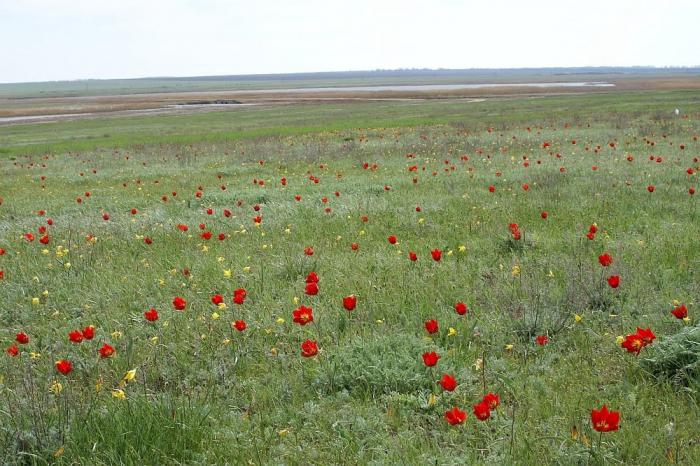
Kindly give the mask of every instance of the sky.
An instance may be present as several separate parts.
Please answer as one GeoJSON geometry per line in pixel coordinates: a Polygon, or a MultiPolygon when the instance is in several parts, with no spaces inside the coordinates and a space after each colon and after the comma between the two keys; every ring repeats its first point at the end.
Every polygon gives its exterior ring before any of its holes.
{"type": "Polygon", "coordinates": [[[19,82],[80,79],[218,75],[414,68],[505,68],[579,66],[700,66],[700,0],[460,0],[55,0],[0,0],[0,82],[19,82]]]}

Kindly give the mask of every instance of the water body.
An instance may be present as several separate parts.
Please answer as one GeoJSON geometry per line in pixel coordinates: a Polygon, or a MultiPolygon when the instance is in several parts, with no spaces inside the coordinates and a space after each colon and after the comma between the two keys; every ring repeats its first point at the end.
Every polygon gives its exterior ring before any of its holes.
{"type": "Polygon", "coordinates": [[[406,92],[429,91],[473,89],[492,88],[511,88],[516,87],[539,88],[566,88],[589,87],[615,87],[615,84],[606,82],[539,82],[537,83],[489,83],[467,84],[442,84],[420,85],[387,85],[365,86],[337,87],[299,88],[277,89],[247,90],[233,91],[235,93],[247,94],[258,93],[299,93],[308,92],[312,93],[335,92],[406,92]]]}
{"type": "MultiPolygon", "coordinates": [[[[488,83],[464,84],[395,85],[354,86],[338,87],[294,88],[222,91],[228,94],[244,95],[249,94],[299,94],[307,93],[318,94],[329,93],[390,92],[449,91],[470,89],[507,88],[590,88],[615,87],[615,84],[606,82],[538,82],[536,83],[488,83]]],[[[34,115],[30,116],[0,117],[0,124],[26,123],[78,118],[97,115],[101,116],[158,113],[165,113],[187,109],[196,109],[232,107],[242,107],[260,105],[256,103],[241,103],[234,101],[219,101],[210,102],[202,101],[178,103],[150,109],[124,110],[112,112],[34,115]]],[[[396,100],[391,98],[375,100],[396,100]]],[[[363,100],[374,100],[369,98],[363,100]]]]}

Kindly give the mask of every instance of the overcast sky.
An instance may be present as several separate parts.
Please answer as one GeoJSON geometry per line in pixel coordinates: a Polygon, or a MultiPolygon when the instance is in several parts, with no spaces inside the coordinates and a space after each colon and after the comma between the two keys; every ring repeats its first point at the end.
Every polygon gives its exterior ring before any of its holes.
{"type": "Polygon", "coordinates": [[[117,0],[0,0],[0,82],[42,81],[70,79],[333,71],[406,68],[472,68],[631,65],[677,66],[700,65],[700,0],[464,0],[117,0]]]}

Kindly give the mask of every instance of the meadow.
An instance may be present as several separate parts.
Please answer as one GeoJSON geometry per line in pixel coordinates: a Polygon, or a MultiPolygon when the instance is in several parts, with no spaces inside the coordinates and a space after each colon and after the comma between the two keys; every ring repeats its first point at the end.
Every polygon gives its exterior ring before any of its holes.
{"type": "Polygon", "coordinates": [[[458,100],[338,103],[250,107],[208,113],[92,119],[0,127],[0,460],[7,464],[700,464],[700,367],[698,201],[700,94],[696,89],[486,99],[483,103],[458,100]],[[619,414],[619,423],[598,413],[603,406],[619,414]]]}

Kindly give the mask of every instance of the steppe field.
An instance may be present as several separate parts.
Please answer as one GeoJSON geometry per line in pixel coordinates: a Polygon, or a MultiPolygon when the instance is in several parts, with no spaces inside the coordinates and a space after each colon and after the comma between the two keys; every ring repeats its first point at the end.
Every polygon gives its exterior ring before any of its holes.
{"type": "MultiPolygon", "coordinates": [[[[0,86],[0,464],[148,464],[562,464],[700,464],[700,181],[700,76],[678,76],[572,76],[566,81],[608,81],[614,88],[517,87],[524,78],[442,77],[433,84],[486,81],[498,84],[486,89],[315,92],[302,88],[432,84],[426,77],[408,79],[325,76],[325,80],[237,83],[106,82],[0,86]]],[[[525,80],[561,81],[560,76],[525,80]]]]}

